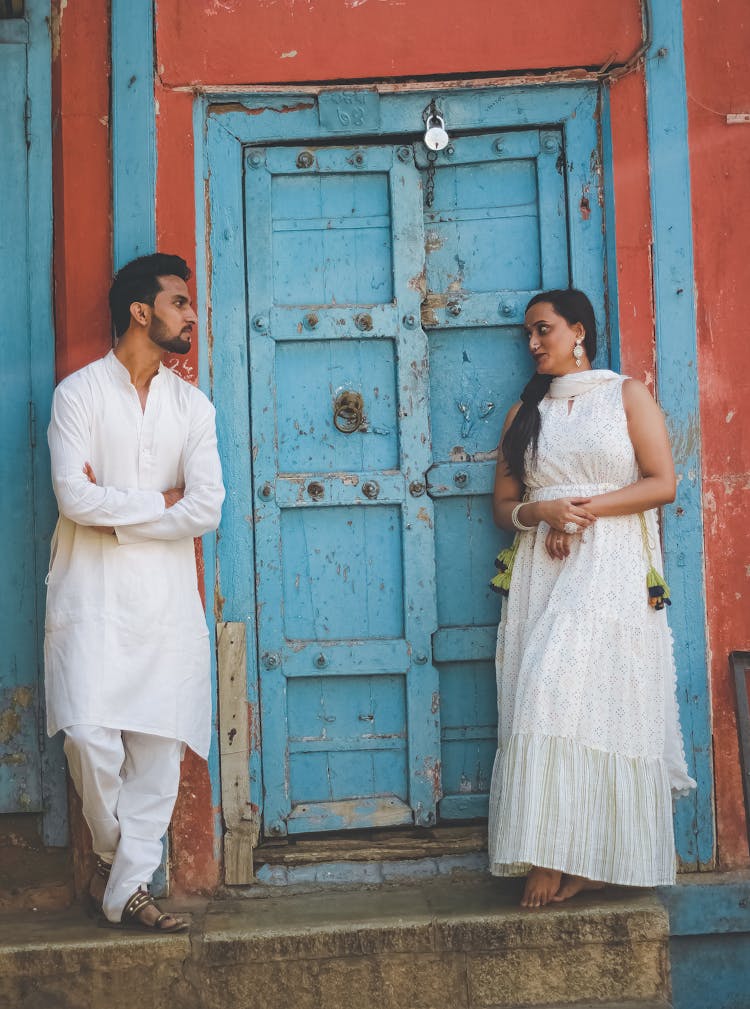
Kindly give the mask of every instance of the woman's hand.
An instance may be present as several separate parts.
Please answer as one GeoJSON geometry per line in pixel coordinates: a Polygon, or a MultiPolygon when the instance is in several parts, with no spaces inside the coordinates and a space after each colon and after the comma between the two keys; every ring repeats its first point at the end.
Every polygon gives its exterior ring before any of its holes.
{"type": "Polygon", "coordinates": [[[550,557],[554,559],[565,559],[570,553],[571,542],[576,534],[568,534],[550,528],[545,541],[545,547],[550,557]]]}
{"type": "Polygon", "coordinates": [[[577,527],[578,533],[596,521],[596,516],[585,506],[590,502],[591,498],[561,498],[548,501],[540,501],[532,503],[537,521],[545,521],[551,528],[559,533],[570,533],[571,527],[567,524],[572,523],[577,527]]]}

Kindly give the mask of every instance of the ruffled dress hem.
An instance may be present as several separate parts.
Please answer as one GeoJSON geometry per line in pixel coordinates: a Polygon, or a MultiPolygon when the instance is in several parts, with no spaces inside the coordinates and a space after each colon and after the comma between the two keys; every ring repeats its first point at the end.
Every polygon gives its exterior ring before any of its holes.
{"type": "Polygon", "coordinates": [[[571,738],[516,733],[496,755],[490,799],[489,863],[493,876],[525,875],[533,865],[551,869],[617,885],[649,887],[674,884],[676,871],[669,772],[664,759],[625,756],[591,748],[571,738]]]}

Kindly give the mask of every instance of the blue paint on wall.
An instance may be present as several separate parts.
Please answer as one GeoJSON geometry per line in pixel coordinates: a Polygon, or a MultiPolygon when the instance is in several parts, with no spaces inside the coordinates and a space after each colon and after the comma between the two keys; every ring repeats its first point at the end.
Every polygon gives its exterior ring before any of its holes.
{"type": "Polygon", "coordinates": [[[683,878],[677,886],[660,889],[659,894],[669,913],[672,998],[675,1009],[750,1009],[750,875],[743,873],[721,875],[713,874],[683,878]]]}
{"type": "MultiPolygon", "coordinates": [[[[30,242],[29,275],[33,290],[29,300],[31,392],[36,419],[49,417],[55,378],[54,368],[55,354],[52,291],[52,185],[50,171],[52,160],[51,74],[51,51],[49,27],[49,4],[43,0],[32,0],[27,5],[29,28],[28,68],[29,94],[31,102],[29,124],[28,170],[30,198],[28,212],[30,242]]],[[[51,484],[50,463],[46,439],[37,433],[33,462],[34,500],[34,538],[36,554],[37,653],[39,657],[39,677],[43,684],[43,644],[45,601],[44,577],[48,568],[50,539],[58,515],[51,484]]],[[[62,737],[48,738],[42,728],[42,789],[44,812],[42,823],[42,841],[49,846],[64,846],[68,838],[68,816],[65,760],[62,747],[62,737]]]]}
{"type": "Polygon", "coordinates": [[[620,373],[621,367],[618,297],[618,271],[615,216],[614,176],[613,174],[614,162],[612,134],[610,92],[608,87],[603,86],[600,93],[601,129],[602,163],[601,168],[602,178],[601,182],[604,200],[604,236],[606,252],[605,262],[606,274],[606,311],[608,328],[610,339],[610,367],[620,373]]]}
{"type": "Polygon", "coordinates": [[[42,812],[42,839],[49,845],[64,845],[67,838],[67,810],[64,761],[60,739],[48,740],[44,728],[43,672],[44,578],[48,567],[50,534],[56,517],[45,439],[37,434],[48,418],[54,380],[54,343],[52,313],[51,58],[48,23],[49,5],[41,0],[28,0],[25,18],[0,21],[3,71],[3,97],[0,114],[0,170],[3,197],[0,251],[0,302],[4,327],[0,339],[5,379],[0,422],[2,493],[0,503],[3,523],[10,532],[2,578],[3,613],[0,623],[0,694],[10,717],[0,776],[0,806],[5,812],[42,812]]]}
{"type": "Polygon", "coordinates": [[[656,324],[657,383],[660,403],[666,414],[678,477],[677,499],[663,511],[666,574],[674,599],[669,618],[674,633],[680,710],[689,764],[698,783],[697,792],[676,804],[676,837],[679,857],[689,867],[710,866],[714,857],[714,839],[710,713],[706,651],[702,513],[701,508],[700,433],[695,306],[685,72],[682,27],[682,4],[676,0],[652,0],[653,42],[646,61],[648,125],[654,252],[654,289],[656,324]]]}
{"type": "Polygon", "coordinates": [[[154,0],[112,0],[111,11],[113,226],[113,255],[115,270],[133,258],[154,252],[156,244],[155,210],[156,158],[154,83],[153,75],[154,65],[154,0]]]}

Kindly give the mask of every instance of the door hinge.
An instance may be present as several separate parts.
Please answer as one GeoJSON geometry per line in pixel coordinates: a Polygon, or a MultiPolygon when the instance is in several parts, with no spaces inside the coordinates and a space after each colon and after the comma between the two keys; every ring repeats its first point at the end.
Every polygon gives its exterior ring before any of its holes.
{"type": "Polygon", "coordinates": [[[31,132],[30,128],[31,114],[31,100],[29,94],[26,97],[24,108],[24,119],[25,135],[27,150],[31,145],[31,132]]]}
{"type": "Polygon", "coordinates": [[[36,420],[36,414],[34,402],[30,400],[28,404],[29,422],[29,439],[31,448],[35,448],[37,439],[36,420]]]}

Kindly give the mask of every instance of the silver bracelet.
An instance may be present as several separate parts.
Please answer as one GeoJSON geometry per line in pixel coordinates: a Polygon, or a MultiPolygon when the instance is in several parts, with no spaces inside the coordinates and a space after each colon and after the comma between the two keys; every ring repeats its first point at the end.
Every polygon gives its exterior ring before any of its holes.
{"type": "Polygon", "coordinates": [[[511,515],[511,520],[513,527],[519,531],[533,531],[537,527],[525,525],[519,520],[518,515],[520,508],[528,502],[520,502],[514,506],[511,515]]]}

